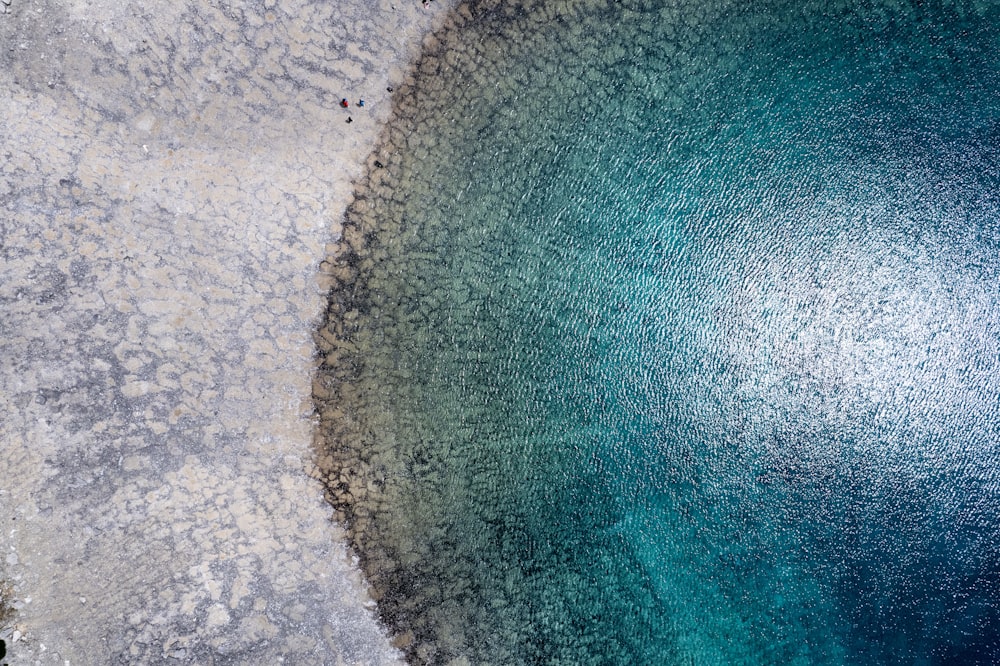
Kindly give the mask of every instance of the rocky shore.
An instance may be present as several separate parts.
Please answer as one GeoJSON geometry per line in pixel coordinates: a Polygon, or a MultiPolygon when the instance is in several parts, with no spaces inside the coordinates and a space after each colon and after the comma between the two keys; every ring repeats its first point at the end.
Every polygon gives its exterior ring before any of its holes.
{"type": "Polygon", "coordinates": [[[448,13],[450,2],[368,1],[231,4],[156,1],[139,5],[106,1],[11,0],[0,17],[0,299],[3,303],[0,440],[0,577],[7,613],[0,629],[10,663],[386,664],[402,657],[373,613],[374,603],[317,483],[308,476],[312,463],[314,341],[312,337],[331,282],[317,265],[336,248],[345,207],[394,102],[390,89],[403,82],[425,36],[448,13]]]}

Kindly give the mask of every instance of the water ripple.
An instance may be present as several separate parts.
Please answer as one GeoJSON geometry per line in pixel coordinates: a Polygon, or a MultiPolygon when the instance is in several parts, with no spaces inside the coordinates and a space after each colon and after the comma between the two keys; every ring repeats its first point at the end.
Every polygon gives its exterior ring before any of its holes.
{"type": "Polygon", "coordinates": [[[350,212],[330,310],[318,391],[326,441],[319,465],[379,596],[380,611],[414,662],[664,664],[994,663],[1000,660],[999,400],[1000,352],[1000,210],[995,119],[1000,116],[996,9],[968,4],[880,2],[864,8],[808,3],[604,3],[484,3],[471,8],[476,20],[443,34],[441,51],[428,54],[378,155],[381,162],[350,212]]]}

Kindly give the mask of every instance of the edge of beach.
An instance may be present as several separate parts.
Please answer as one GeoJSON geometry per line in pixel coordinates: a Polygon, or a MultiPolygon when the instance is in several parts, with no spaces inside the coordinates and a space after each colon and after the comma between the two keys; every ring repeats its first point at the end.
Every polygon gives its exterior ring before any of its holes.
{"type": "Polygon", "coordinates": [[[393,109],[389,89],[403,80],[427,36],[457,2],[360,2],[205,6],[160,2],[138,9],[105,0],[87,5],[52,0],[13,0],[0,15],[0,94],[7,110],[0,122],[0,188],[4,356],[0,378],[5,417],[0,424],[0,450],[5,466],[0,502],[3,537],[0,576],[13,617],[0,628],[9,663],[389,663],[401,659],[373,612],[374,603],[317,483],[307,476],[312,463],[314,331],[330,285],[316,266],[339,242],[341,220],[369,155],[393,109]]]}

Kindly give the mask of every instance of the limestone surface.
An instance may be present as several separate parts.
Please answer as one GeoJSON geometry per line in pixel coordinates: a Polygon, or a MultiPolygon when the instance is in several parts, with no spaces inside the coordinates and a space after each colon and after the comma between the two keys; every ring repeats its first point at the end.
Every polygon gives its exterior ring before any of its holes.
{"type": "Polygon", "coordinates": [[[343,215],[382,125],[392,113],[392,87],[405,79],[423,38],[451,7],[447,1],[370,0],[259,2],[4,0],[0,21],[0,537],[0,582],[14,614],[0,626],[9,664],[199,663],[389,664],[399,660],[317,481],[311,480],[313,334],[331,282],[318,270],[322,258],[336,253],[343,215]]]}

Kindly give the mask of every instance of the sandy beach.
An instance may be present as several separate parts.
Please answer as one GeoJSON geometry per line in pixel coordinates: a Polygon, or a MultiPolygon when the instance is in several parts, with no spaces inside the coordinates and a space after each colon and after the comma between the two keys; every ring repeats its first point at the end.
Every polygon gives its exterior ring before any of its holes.
{"type": "Polygon", "coordinates": [[[9,664],[196,663],[386,664],[402,657],[375,616],[374,605],[318,482],[310,478],[314,416],[310,392],[315,359],[314,334],[330,283],[321,276],[321,260],[335,252],[345,208],[393,105],[393,95],[426,36],[455,3],[391,0],[207,5],[191,2],[134,3],[13,0],[0,8],[0,298],[2,309],[0,484],[0,586],[13,617],[0,626],[9,664]]]}

